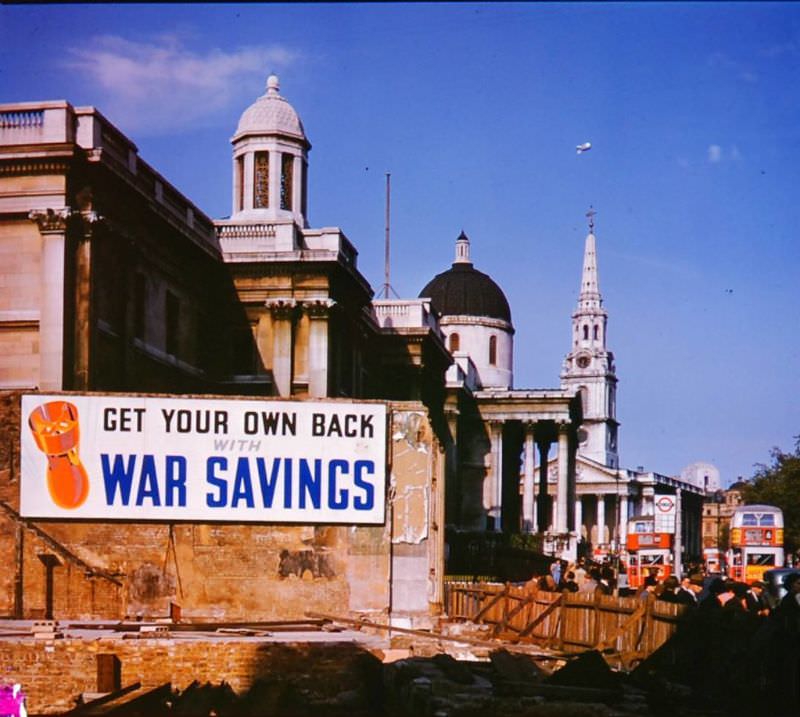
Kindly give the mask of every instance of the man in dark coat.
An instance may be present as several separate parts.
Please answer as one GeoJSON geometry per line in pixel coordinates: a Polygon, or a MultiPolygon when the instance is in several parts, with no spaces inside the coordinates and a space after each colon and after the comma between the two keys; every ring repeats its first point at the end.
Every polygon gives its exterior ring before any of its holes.
{"type": "Polygon", "coordinates": [[[777,628],[776,665],[779,671],[778,687],[780,703],[778,709],[779,715],[800,715],[800,572],[791,572],[784,577],[783,583],[787,593],[772,614],[772,618],[777,628]]]}

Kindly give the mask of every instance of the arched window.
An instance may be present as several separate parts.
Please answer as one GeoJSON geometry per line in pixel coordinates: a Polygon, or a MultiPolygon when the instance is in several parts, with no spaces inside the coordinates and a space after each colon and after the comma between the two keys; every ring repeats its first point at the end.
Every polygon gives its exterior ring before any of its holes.
{"type": "Polygon", "coordinates": [[[588,325],[584,325],[583,328],[583,338],[584,340],[588,340],[589,336],[589,329],[588,325]]]}
{"type": "Polygon", "coordinates": [[[593,339],[596,340],[599,338],[599,328],[596,324],[593,328],[593,339]]]}
{"type": "Polygon", "coordinates": [[[254,163],[253,208],[269,208],[269,152],[263,151],[255,152],[254,163]]]}
{"type": "Polygon", "coordinates": [[[460,349],[460,338],[458,333],[452,333],[449,337],[449,349],[451,353],[458,352],[460,349]]]}
{"type": "Polygon", "coordinates": [[[492,335],[489,340],[489,365],[496,365],[497,361],[497,337],[494,335],[492,335]]]}
{"type": "Polygon", "coordinates": [[[294,157],[288,153],[284,153],[281,157],[281,170],[280,201],[281,209],[286,210],[293,210],[293,179],[294,157]]]}

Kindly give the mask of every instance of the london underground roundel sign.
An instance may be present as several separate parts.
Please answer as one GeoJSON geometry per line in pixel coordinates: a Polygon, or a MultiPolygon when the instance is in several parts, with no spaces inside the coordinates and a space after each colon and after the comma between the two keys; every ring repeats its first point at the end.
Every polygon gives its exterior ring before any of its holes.
{"type": "Polygon", "coordinates": [[[667,513],[673,510],[675,504],[673,498],[666,496],[661,496],[655,503],[656,507],[662,512],[667,513]]]}

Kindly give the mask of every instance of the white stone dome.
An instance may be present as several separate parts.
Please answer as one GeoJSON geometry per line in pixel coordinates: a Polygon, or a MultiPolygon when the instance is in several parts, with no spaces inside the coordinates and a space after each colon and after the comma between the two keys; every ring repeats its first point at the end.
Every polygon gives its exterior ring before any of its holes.
{"type": "Polygon", "coordinates": [[[237,139],[246,135],[270,135],[279,134],[302,140],[304,143],[308,143],[302,123],[297,113],[287,100],[279,94],[279,84],[278,77],[271,74],[267,81],[266,93],[257,99],[241,116],[233,140],[237,139]]]}

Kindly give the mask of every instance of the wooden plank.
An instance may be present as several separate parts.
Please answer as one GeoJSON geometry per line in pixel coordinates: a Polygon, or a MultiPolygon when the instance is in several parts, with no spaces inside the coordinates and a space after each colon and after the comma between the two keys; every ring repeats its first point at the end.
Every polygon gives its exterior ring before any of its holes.
{"type": "Polygon", "coordinates": [[[643,618],[645,611],[646,605],[642,603],[626,621],[609,635],[606,636],[602,641],[597,644],[597,649],[602,650],[611,647],[612,643],[615,642],[618,637],[627,631],[630,627],[643,618]]]}
{"type": "Polygon", "coordinates": [[[498,603],[504,598],[508,588],[506,586],[502,591],[494,596],[472,619],[472,621],[477,622],[481,621],[486,614],[498,603]]]}
{"type": "Polygon", "coordinates": [[[83,714],[88,708],[92,708],[120,698],[131,692],[138,690],[141,686],[141,682],[135,682],[114,692],[102,695],[86,703],[80,704],[64,715],[74,715],[83,714]]]}
{"type": "Polygon", "coordinates": [[[506,591],[506,598],[504,604],[504,612],[501,621],[496,624],[493,633],[496,636],[502,632],[510,630],[514,632],[519,632],[519,629],[510,624],[514,617],[529,605],[530,605],[536,594],[531,594],[511,595],[511,586],[507,584],[506,591]],[[514,600],[519,603],[516,607],[509,611],[509,600],[514,600]]]}
{"type": "Polygon", "coordinates": [[[519,637],[523,637],[528,635],[552,613],[562,604],[563,600],[562,594],[558,594],[560,595],[554,600],[533,620],[528,623],[520,632],[519,637]]]}
{"type": "Polygon", "coordinates": [[[410,634],[435,640],[447,641],[497,649],[504,649],[510,652],[520,652],[533,658],[550,659],[563,659],[572,655],[551,651],[536,650],[533,645],[517,645],[505,642],[460,636],[445,635],[437,632],[412,629],[377,623],[367,620],[358,620],[346,617],[312,612],[307,612],[306,615],[339,623],[356,625],[362,627],[368,627],[394,633],[410,634]]]}

